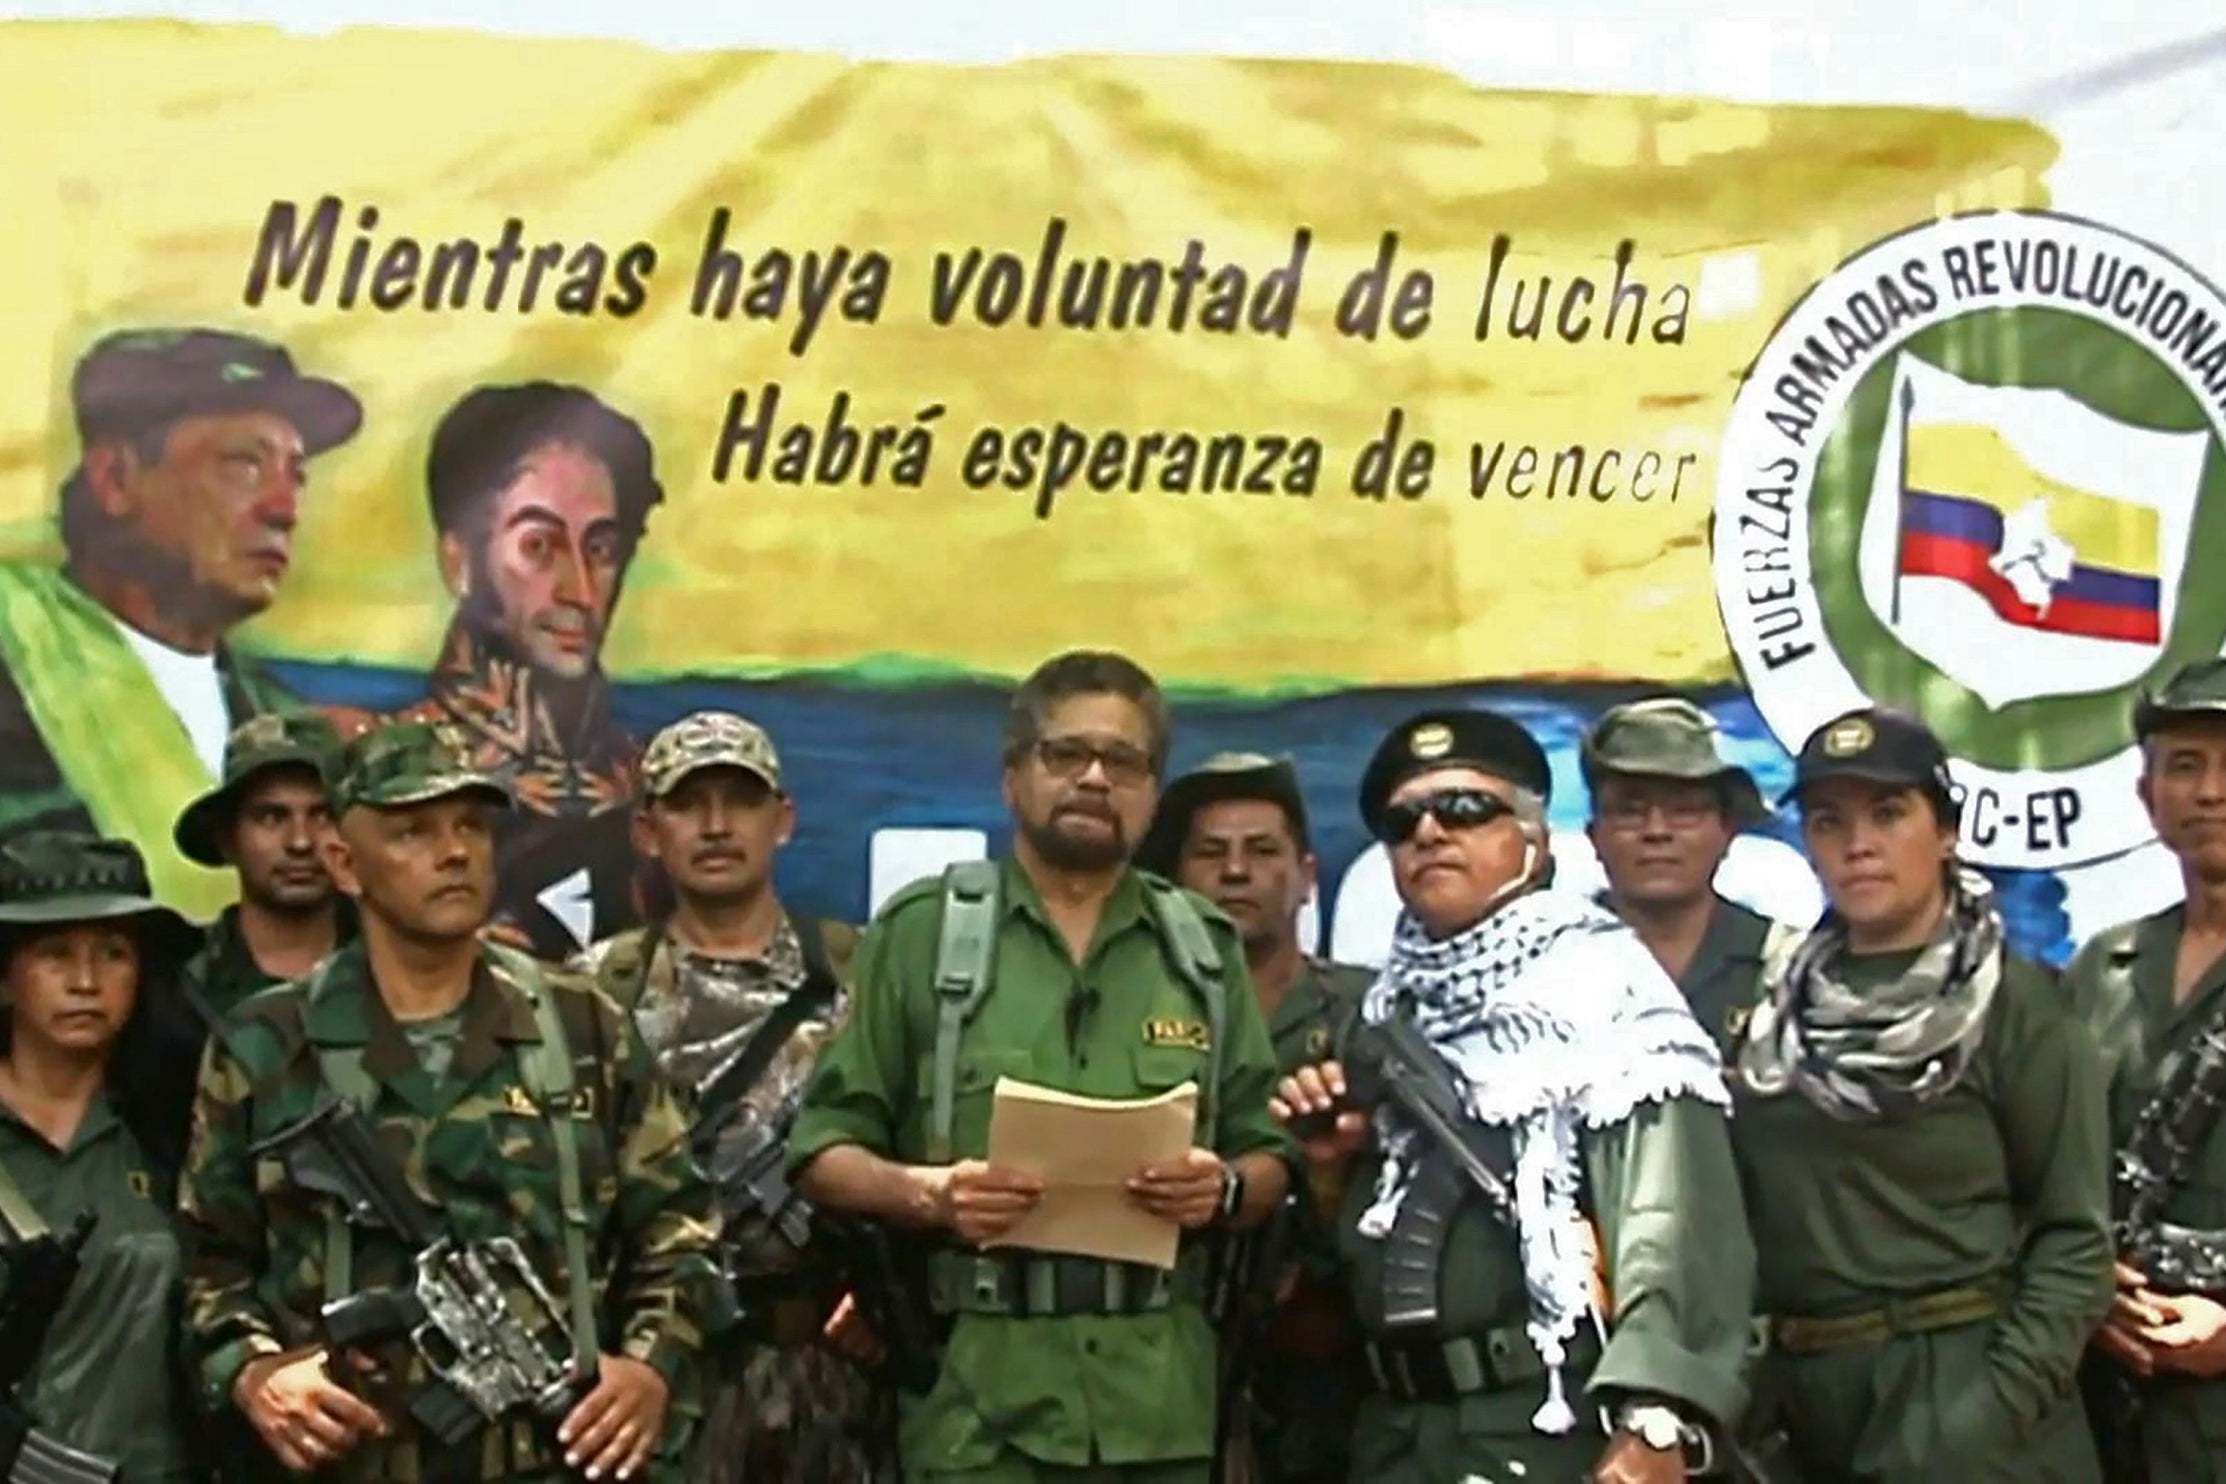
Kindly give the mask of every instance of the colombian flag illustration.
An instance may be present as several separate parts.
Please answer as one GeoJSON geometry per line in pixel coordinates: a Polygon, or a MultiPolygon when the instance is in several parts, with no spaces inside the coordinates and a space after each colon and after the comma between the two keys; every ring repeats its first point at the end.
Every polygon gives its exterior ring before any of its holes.
{"type": "Polygon", "coordinates": [[[2095,639],[2154,644],[2161,640],[2160,519],[2156,508],[2074,487],[2037,470],[1996,428],[1968,420],[1905,422],[1898,575],[1947,578],[1977,591],[2004,621],[2028,628],[2095,639]]]}

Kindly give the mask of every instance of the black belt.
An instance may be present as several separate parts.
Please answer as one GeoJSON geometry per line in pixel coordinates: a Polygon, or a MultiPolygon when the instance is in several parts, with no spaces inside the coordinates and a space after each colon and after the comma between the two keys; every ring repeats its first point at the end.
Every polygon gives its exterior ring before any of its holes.
{"type": "Polygon", "coordinates": [[[1366,1340],[1362,1348],[1371,1374],[1380,1390],[1399,1402],[1448,1402],[1466,1395],[1506,1388],[1543,1376],[1546,1368],[1522,1325],[1509,1325],[1470,1335],[1402,1341],[1366,1340]]]}
{"type": "Polygon", "coordinates": [[[1135,1314],[1165,1309],[1176,1293],[1196,1294],[1182,1267],[1172,1272],[1147,1265],[1073,1256],[1014,1252],[972,1253],[945,1250],[933,1254],[930,1265],[930,1302],[936,1313],[981,1313],[1020,1317],[1061,1316],[1079,1314],[1135,1314]]]}

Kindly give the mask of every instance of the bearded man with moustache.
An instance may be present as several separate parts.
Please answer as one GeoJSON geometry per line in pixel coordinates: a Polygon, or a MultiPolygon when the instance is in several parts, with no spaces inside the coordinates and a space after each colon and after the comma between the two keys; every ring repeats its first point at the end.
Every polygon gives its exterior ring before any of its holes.
{"type": "MultiPolygon", "coordinates": [[[[778,898],[773,867],[798,823],[773,741],[761,727],[734,713],[702,710],[659,730],[644,752],[632,836],[671,905],[649,923],[594,945],[580,960],[606,994],[628,1010],[665,1075],[690,1098],[698,1157],[716,1174],[746,1170],[756,1161],[773,1170],[815,1060],[849,1007],[843,978],[859,935],[846,923],[791,913],[778,898]]],[[[822,1263],[782,1234],[781,1211],[764,1209],[747,1180],[721,1179],[724,1265],[739,1299],[730,1328],[711,1336],[704,1421],[691,1474],[698,1479],[753,1484],[861,1484],[873,1477],[882,1426],[874,1390],[865,1374],[825,1342],[824,1333],[841,1296],[822,1263]]]]}
{"type": "Polygon", "coordinates": [[[1016,689],[1005,727],[1003,794],[1015,822],[1010,860],[966,863],[899,892],[875,919],[858,951],[852,1014],[823,1055],[787,1148],[797,1185],[818,1206],[855,1213],[895,1228],[914,1263],[915,1303],[936,1336],[923,1389],[899,1395],[899,1451],[906,1477],[953,1481],[1057,1480],[1204,1481],[1214,1447],[1217,1340],[1202,1303],[1214,1229],[1245,1230],[1267,1219],[1287,1190],[1286,1143],[1266,1112],[1275,1063],[1234,928],[1213,906],[1128,862],[1152,812],[1169,743],[1166,703],[1149,674],[1120,654],[1078,650],[1049,659],[1016,689]],[[1038,1205],[1042,1181],[987,1160],[991,1107],[1003,1076],[1093,1098],[1149,1098],[1191,1083],[1199,1092],[1192,1146],[1181,1156],[1140,1166],[1125,1182],[1125,1199],[1181,1231],[1175,1269],[993,1244],[1038,1205]]]}

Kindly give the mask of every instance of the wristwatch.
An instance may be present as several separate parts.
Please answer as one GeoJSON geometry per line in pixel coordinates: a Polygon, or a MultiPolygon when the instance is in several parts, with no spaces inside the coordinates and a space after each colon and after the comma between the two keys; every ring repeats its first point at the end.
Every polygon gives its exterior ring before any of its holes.
{"type": "Polygon", "coordinates": [[[1235,1166],[1226,1164],[1222,1167],[1222,1180],[1220,1197],[1215,1219],[1217,1223],[1225,1226],[1232,1223],[1242,1208],[1246,1186],[1245,1177],[1235,1166]]]}
{"type": "Polygon", "coordinates": [[[1633,1434],[1648,1449],[1660,1452],[1676,1450],[1683,1452],[1689,1471],[1705,1473],[1712,1462],[1710,1440],[1707,1431],[1689,1422],[1674,1409],[1659,1402],[1635,1402],[1625,1406],[1617,1419],[1619,1429],[1633,1434]]]}

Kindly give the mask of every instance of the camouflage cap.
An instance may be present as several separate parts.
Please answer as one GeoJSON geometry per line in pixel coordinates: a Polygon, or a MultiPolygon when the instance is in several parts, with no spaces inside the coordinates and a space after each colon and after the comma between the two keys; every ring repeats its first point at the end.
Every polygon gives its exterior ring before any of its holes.
{"type": "Polygon", "coordinates": [[[1167,784],[1150,824],[1133,856],[1137,866],[1164,875],[1173,874],[1193,816],[1205,805],[1235,799],[1260,800],[1280,806],[1290,822],[1295,841],[1301,851],[1310,849],[1308,820],[1295,767],[1289,759],[1248,752],[1223,752],[1211,756],[1167,784]]]}
{"type": "Polygon", "coordinates": [[[776,793],[783,789],[779,759],[770,736],[760,727],[735,713],[707,710],[690,714],[662,728],[651,739],[640,763],[643,788],[647,798],[662,798],[691,773],[711,767],[737,767],[757,777],[776,793]]]}
{"type": "Polygon", "coordinates": [[[1760,823],[1770,816],[1752,776],[1720,754],[1718,725],[1702,708],[1681,696],[1658,696],[1610,707],[1583,739],[1580,748],[1580,768],[1596,800],[1603,773],[1717,783],[1724,793],[1727,812],[1736,828],[1760,823]]]}
{"type": "Polygon", "coordinates": [[[216,787],[191,802],[180,814],[172,835],[179,851],[189,859],[211,867],[224,864],[220,839],[248,782],[266,770],[283,767],[308,767],[329,791],[339,767],[341,743],[331,723],[319,713],[305,711],[267,712],[240,724],[227,738],[220,781],[216,787]]]}
{"type": "Polygon", "coordinates": [[[333,810],[336,817],[357,806],[393,808],[470,792],[484,793],[507,808],[514,800],[509,786],[470,759],[466,737],[451,724],[394,721],[367,731],[348,743],[333,790],[333,810]]]}
{"type": "Polygon", "coordinates": [[[142,855],[132,843],[76,831],[38,831],[22,833],[0,844],[0,925],[49,925],[128,918],[144,919],[153,941],[164,950],[188,952],[199,934],[183,917],[154,899],[142,855]]]}
{"type": "Polygon", "coordinates": [[[2136,702],[2133,719],[2136,737],[2144,740],[2173,718],[2201,715],[2226,715],[2226,655],[2193,662],[2180,668],[2159,690],[2143,693],[2136,702]]]}

